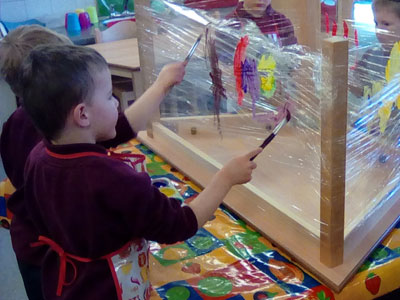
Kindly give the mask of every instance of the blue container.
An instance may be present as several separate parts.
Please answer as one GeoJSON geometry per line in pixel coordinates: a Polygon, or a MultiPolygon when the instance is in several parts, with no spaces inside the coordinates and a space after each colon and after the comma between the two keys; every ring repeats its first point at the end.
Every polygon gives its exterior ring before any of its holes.
{"type": "Polygon", "coordinates": [[[81,30],[81,28],[78,15],[74,12],[72,13],[67,13],[67,18],[66,16],[67,24],[67,31],[70,32],[80,32],[81,30]]]}

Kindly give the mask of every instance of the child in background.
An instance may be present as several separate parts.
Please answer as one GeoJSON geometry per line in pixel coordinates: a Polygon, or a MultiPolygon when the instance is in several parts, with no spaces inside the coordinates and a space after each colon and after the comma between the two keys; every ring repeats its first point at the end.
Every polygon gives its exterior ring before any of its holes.
{"type": "MultiPolygon", "coordinates": [[[[0,41],[0,65],[1,75],[9,85],[19,101],[22,95],[19,84],[19,68],[23,60],[34,46],[42,44],[68,45],[73,43],[65,36],[60,35],[44,27],[36,25],[29,26],[21,26],[11,32],[0,41]]],[[[19,106],[3,125],[0,140],[0,152],[6,175],[17,190],[22,186],[23,180],[23,171],[26,160],[30,152],[33,148],[42,138],[36,129],[28,116],[22,106],[19,106]]],[[[37,258],[41,253],[40,249],[31,250],[29,243],[35,239],[25,240],[26,235],[20,235],[20,229],[26,227],[28,230],[32,228],[29,224],[24,224],[14,216],[12,222],[10,231],[14,250],[16,254],[18,265],[28,298],[31,300],[39,300],[43,299],[41,290],[40,273],[40,263],[37,258]]],[[[33,237],[37,235],[32,231],[33,237]]]]}
{"type": "Polygon", "coordinates": [[[290,20],[284,15],[274,10],[271,5],[271,0],[243,0],[245,1],[239,2],[235,11],[228,15],[227,18],[248,19],[254,21],[264,35],[270,36],[272,39],[276,39],[281,46],[286,46],[298,43],[297,42],[297,38],[295,37],[294,28],[290,20]]]}
{"type": "Polygon", "coordinates": [[[385,77],[385,71],[392,47],[396,42],[400,40],[400,1],[392,0],[374,0],[372,6],[376,28],[376,37],[380,43],[380,47],[375,47],[366,51],[362,57],[357,63],[357,67],[354,73],[354,82],[351,86],[351,90],[354,95],[358,97],[363,97],[364,87],[372,87],[372,82],[377,81],[384,81],[385,77]]]}
{"type": "MultiPolygon", "coordinates": [[[[382,86],[386,81],[386,67],[394,44],[400,40],[400,0],[374,0],[372,6],[376,29],[376,36],[381,45],[366,51],[359,62],[357,62],[355,71],[351,79],[350,86],[349,104],[351,113],[349,122],[357,126],[359,119],[358,110],[365,105],[366,99],[362,99],[368,96],[365,90],[370,91],[369,96],[373,96],[374,88],[374,84],[379,83],[378,86],[382,86]]],[[[377,134],[381,129],[381,134],[385,134],[389,133],[391,136],[386,142],[387,147],[392,144],[396,147],[400,147],[400,137],[399,132],[395,130],[394,126],[398,124],[400,114],[396,105],[393,105],[389,112],[389,123],[385,124],[385,129],[380,128],[378,117],[380,112],[377,112],[377,118],[372,123],[368,124],[370,127],[370,134],[377,134]]],[[[381,154],[379,159],[382,163],[387,161],[391,155],[381,154]]]]}
{"type": "MultiPolygon", "coordinates": [[[[40,278],[41,262],[45,249],[31,248],[30,243],[37,240],[37,234],[31,222],[24,217],[26,213],[22,208],[18,195],[18,190],[22,188],[24,166],[29,153],[42,138],[41,134],[37,131],[22,104],[3,125],[0,141],[0,152],[6,173],[12,183],[17,190],[16,195],[11,198],[8,205],[14,214],[10,230],[13,248],[16,254],[18,264],[29,300],[42,299],[40,278]]],[[[19,81],[20,66],[23,60],[35,46],[47,44],[66,45],[72,45],[71,41],[67,38],[41,26],[33,25],[29,26],[22,26],[10,32],[4,39],[0,40],[0,67],[1,73],[17,97],[22,98],[22,91],[19,81]]],[[[183,63],[175,63],[164,67],[159,76],[165,79],[156,81],[136,102],[119,115],[116,127],[117,136],[109,141],[101,142],[104,147],[114,147],[135,137],[137,131],[145,129],[148,119],[158,107],[170,87],[165,86],[166,82],[172,85],[182,81],[185,67],[183,63]]]]}
{"type": "MultiPolygon", "coordinates": [[[[214,176],[203,192],[187,206],[181,206],[179,200],[166,198],[152,183],[147,173],[138,173],[124,163],[108,156],[104,148],[94,143],[114,138],[118,103],[112,95],[111,77],[105,59],[92,49],[74,46],[42,46],[33,50],[23,65],[21,78],[25,108],[45,137],[32,151],[26,163],[23,192],[25,196],[23,204],[27,214],[40,234],[38,247],[51,247],[43,261],[43,290],[46,299],[150,299],[150,287],[147,273],[148,263],[148,239],[163,243],[174,243],[191,237],[211,216],[233,185],[248,182],[256,165],[249,159],[260,152],[260,148],[232,160],[214,176]]],[[[164,81],[165,86],[171,85],[168,77],[159,77],[156,81],[164,81]]]]}

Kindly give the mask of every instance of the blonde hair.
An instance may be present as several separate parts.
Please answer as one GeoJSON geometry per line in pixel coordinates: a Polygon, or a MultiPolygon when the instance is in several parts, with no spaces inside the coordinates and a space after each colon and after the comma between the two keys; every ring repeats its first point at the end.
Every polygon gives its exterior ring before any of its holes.
{"type": "Polygon", "coordinates": [[[73,43],[66,37],[42,26],[36,25],[29,25],[27,26],[21,26],[13,30],[0,41],[0,69],[1,75],[10,86],[15,94],[20,97],[22,94],[21,88],[19,82],[19,78],[20,68],[24,59],[28,56],[31,50],[37,46],[46,44],[65,45],[70,45],[73,43]]]}
{"type": "Polygon", "coordinates": [[[400,0],[373,0],[372,6],[374,13],[378,8],[378,10],[384,8],[389,9],[395,13],[400,20],[400,0]]]}

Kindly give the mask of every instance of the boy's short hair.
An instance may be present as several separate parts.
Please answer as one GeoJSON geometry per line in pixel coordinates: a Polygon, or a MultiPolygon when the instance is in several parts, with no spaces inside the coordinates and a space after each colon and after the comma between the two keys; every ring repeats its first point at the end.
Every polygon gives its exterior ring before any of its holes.
{"type": "Polygon", "coordinates": [[[17,96],[21,96],[22,92],[19,87],[18,76],[21,64],[25,58],[33,48],[39,45],[50,44],[69,45],[73,43],[65,36],[39,25],[24,25],[26,26],[21,26],[9,32],[0,42],[0,67],[1,75],[10,86],[13,91],[17,96]]]}
{"type": "Polygon", "coordinates": [[[387,8],[394,12],[400,19],[400,0],[373,0],[372,7],[374,11],[378,9],[385,8],[387,8]]]}
{"type": "Polygon", "coordinates": [[[68,115],[75,106],[82,102],[86,102],[90,103],[94,90],[94,75],[108,68],[105,60],[98,52],[88,47],[68,45],[45,45],[34,48],[22,64],[21,71],[21,82],[23,101],[24,106],[36,126],[46,138],[50,140],[58,137],[66,122],[68,115]]]}

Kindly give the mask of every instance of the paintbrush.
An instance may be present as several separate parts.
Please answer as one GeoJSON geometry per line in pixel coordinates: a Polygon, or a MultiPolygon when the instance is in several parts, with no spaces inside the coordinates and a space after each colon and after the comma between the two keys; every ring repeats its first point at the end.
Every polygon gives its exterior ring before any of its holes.
{"type": "Polygon", "coordinates": [[[186,64],[187,64],[193,55],[200,42],[203,35],[204,34],[200,34],[199,36],[189,51],[184,61],[185,63],[186,64]]]}
{"type": "MultiPolygon", "coordinates": [[[[289,110],[287,108],[286,111],[286,117],[282,119],[280,123],[275,127],[273,131],[263,142],[260,146],[263,149],[271,142],[278,133],[281,128],[287,123],[290,121],[291,115],[289,110]]],[[[256,158],[258,154],[249,159],[252,161],[256,158]]]]}

